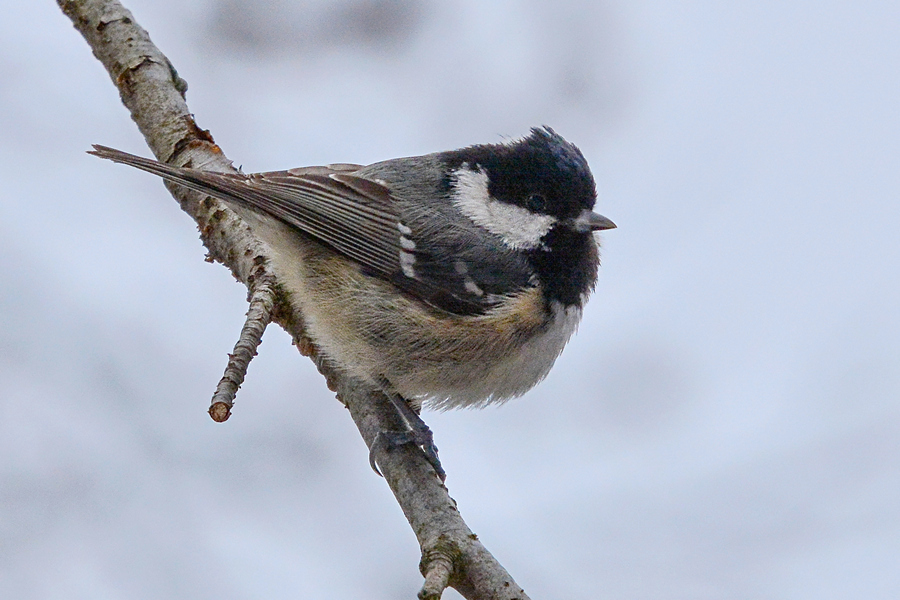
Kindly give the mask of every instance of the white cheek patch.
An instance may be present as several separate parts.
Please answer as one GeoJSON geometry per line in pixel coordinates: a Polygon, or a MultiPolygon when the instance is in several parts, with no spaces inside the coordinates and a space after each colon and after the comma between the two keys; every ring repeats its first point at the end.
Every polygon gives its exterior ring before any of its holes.
{"type": "Polygon", "coordinates": [[[481,169],[473,170],[466,165],[453,173],[453,187],[451,198],[456,207],[476,224],[499,236],[510,249],[525,250],[540,247],[543,236],[550,231],[556,220],[554,216],[536,214],[523,207],[516,206],[493,199],[488,192],[488,176],[481,169]]]}

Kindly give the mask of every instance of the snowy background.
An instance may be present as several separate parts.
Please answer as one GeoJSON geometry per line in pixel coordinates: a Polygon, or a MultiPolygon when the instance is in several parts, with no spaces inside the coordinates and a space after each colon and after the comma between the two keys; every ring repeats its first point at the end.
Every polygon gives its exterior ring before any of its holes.
{"type": "MultiPolygon", "coordinates": [[[[579,332],[546,382],[518,401],[485,411],[427,414],[449,474],[447,485],[473,529],[534,599],[896,599],[900,589],[900,4],[887,2],[715,2],[361,1],[130,0],[128,6],[189,83],[188,102],[198,121],[246,172],[332,162],[368,162],[520,136],[532,125],[549,124],[583,149],[599,182],[599,210],[620,226],[605,234],[600,282],[579,332]]],[[[365,448],[346,412],[280,329],[270,328],[228,424],[214,424],[204,411],[244,319],[245,291],[221,266],[207,264],[194,226],[155,178],[85,155],[92,142],[149,154],[106,74],[54,2],[8,6],[0,30],[0,595],[10,599],[144,599],[413,598],[420,585],[416,542],[385,484],[368,469],[365,448]]]]}

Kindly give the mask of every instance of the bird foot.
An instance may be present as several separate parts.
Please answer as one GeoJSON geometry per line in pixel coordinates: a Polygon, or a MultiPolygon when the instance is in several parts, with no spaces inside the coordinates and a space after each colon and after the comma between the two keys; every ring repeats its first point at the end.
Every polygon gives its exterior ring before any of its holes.
{"type": "Polygon", "coordinates": [[[433,441],[433,434],[427,426],[424,431],[409,430],[405,431],[382,431],[378,433],[370,448],[369,455],[370,466],[378,475],[382,475],[377,465],[375,454],[382,449],[389,450],[407,444],[414,444],[422,450],[427,460],[441,480],[445,481],[446,475],[438,456],[438,450],[433,441]]]}
{"type": "Polygon", "coordinates": [[[415,444],[423,451],[427,460],[443,483],[447,477],[438,457],[438,451],[433,439],[433,432],[406,400],[397,394],[386,392],[387,396],[402,418],[408,425],[410,429],[403,431],[380,431],[370,447],[369,458],[370,465],[377,474],[382,475],[377,466],[375,456],[376,452],[382,449],[388,450],[407,444],[415,444]]]}

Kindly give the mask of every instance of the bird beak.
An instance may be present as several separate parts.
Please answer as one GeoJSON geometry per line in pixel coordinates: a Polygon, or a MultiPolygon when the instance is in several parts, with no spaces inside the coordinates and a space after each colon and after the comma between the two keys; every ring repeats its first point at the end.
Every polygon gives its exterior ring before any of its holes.
{"type": "Polygon", "coordinates": [[[589,231],[595,231],[612,229],[618,227],[611,220],[603,216],[588,210],[584,210],[577,218],[573,220],[574,227],[577,231],[585,233],[589,231]]]}

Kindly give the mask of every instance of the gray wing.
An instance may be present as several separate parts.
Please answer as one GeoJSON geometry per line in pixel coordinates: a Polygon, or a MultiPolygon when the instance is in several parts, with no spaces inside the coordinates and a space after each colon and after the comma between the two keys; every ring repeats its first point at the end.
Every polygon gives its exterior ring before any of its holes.
{"type": "Polygon", "coordinates": [[[428,231],[402,213],[404,204],[393,197],[390,189],[376,181],[354,175],[359,165],[336,165],[252,174],[220,173],[175,167],[95,144],[92,154],[147,171],[186,187],[276,218],[309,235],[359,264],[365,273],[391,282],[405,292],[439,309],[456,314],[481,314],[496,304],[500,297],[529,284],[526,269],[501,251],[487,253],[479,246],[482,237],[462,230],[458,235],[448,235],[447,231],[428,231]]]}
{"type": "Polygon", "coordinates": [[[398,228],[399,216],[388,189],[372,181],[337,172],[321,173],[322,168],[252,174],[229,182],[227,198],[290,224],[357,262],[373,273],[389,278],[401,270],[400,255],[402,250],[398,228]]]}

